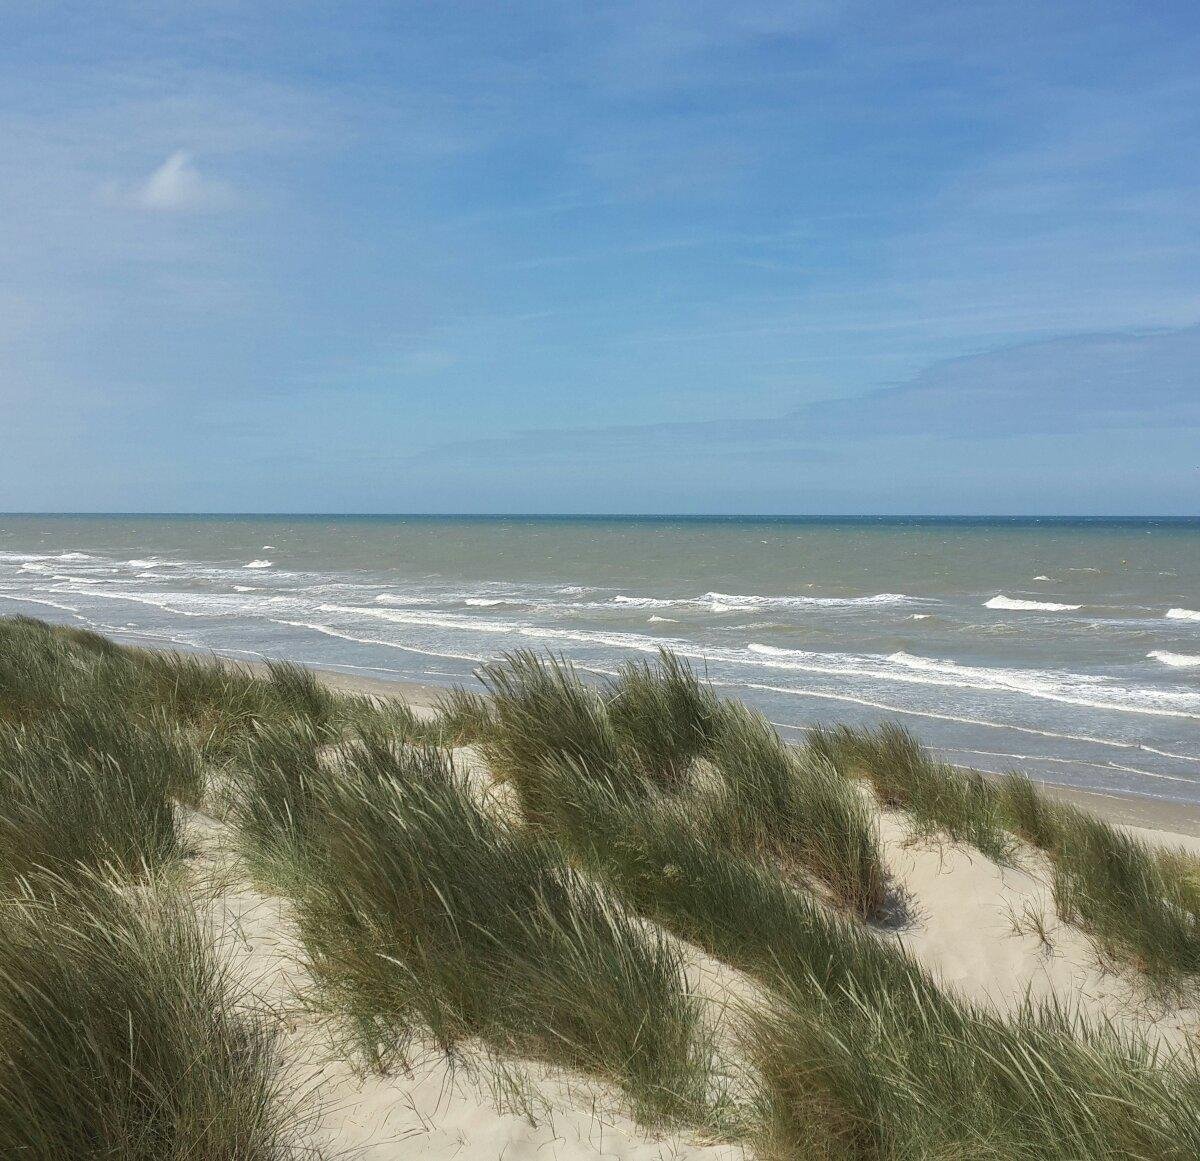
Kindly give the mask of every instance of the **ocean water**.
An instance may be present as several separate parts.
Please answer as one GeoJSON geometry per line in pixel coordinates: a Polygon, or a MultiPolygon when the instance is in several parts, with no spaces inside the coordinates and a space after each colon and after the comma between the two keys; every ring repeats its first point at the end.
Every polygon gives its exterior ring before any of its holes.
{"type": "Polygon", "coordinates": [[[552,650],[599,675],[667,645],[693,660],[715,683],[759,706],[793,738],[813,722],[900,720],[950,761],[989,770],[1020,768],[1051,782],[1200,803],[1200,521],[638,518],[0,516],[0,614],[24,614],[98,629],[127,641],[161,643],[243,657],[280,657],[377,677],[440,683],[469,682],[476,665],[515,648],[552,650]]]}

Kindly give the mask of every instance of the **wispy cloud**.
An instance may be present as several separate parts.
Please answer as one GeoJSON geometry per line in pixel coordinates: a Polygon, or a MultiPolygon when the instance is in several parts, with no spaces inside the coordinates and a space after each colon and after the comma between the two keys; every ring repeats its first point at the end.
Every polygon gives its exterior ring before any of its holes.
{"type": "Polygon", "coordinates": [[[143,208],[156,211],[186,211],[219,209],[228,207],[233,202],[233,191],[227,182],[202,175],[187,152],[179,150],[170,155],[146,180],[136,191],[136,201],[143,208]]]}
{"type": "Polygon", "coordinates": [[[102,200],[112,205],[138,209],[155,213],[183,213],[212,212],[228,209],[236,204],[235,191],[229,182],[201,172],[191,154],[184,150],[175,150],[143,180],[129,183],[110,180],[100,187],[102,200]]]}

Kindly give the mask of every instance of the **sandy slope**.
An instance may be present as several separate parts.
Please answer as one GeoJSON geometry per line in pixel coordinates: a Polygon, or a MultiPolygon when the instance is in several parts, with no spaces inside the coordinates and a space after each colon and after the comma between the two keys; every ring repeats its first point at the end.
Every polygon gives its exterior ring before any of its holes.
{"type": "MultiPolygon", "coordinates": [[[[285,1029],[290,1088],[304,1094],[313,1116],[313,1140],[332,1156],[479,1161],[530,1158],[734,1158],[741,1149],[684,1139],[649,1137],[618,1110],[618,1095],[579,1077],[554,1073],[535,1063],[508,1062],[506,1086],[486,1066],[454,1068],[434,1052],[414,1064],[411,1072],[387,1076],[359,1075],[332,1044],[331,1030],[302,1008],[308,983],[282,900],[260,894],[240,874],[223,823],[194,812],[189,823],[201,853],[195,861],[197,879],[221,884],[208,901],[216,942],[261,997],[278,1010],[285,1029]]],[[[911,901],[909,921],[902,930],[879,937],[900,940],[951,989],[1009,1011],[1029,992],[1035,999],[1055,995],[1095,1015],[1149,1026],[1174,1043],[1200,1028],[1198,1012],[1157,1009],[1134,979],[1102,968],[1092,944],[1081,932],[1056,920],[1046,866],[1034,851],[1019,856],[1020,867],[1000,867],[973,849],[911,841],[903,817],[887,814],[881,824],[889,866],[911,901]]],[[[698,993],[707,999],[714,1024],[729,1028],[726,1006],[753,999],[756,991],[743,977],[693,950],[689,952],[689,974],[698,993]]],[[[482,790],[488,777],[476,755],[460,750],[456,759],[482,790]]],[[[1200,851],[1200,839],[1142,830],[1145,839],[1200,851]]]]}
{"type": "MultiPolygon", "coordinates": [[[[204,814],[189,813],[189,833],[200,854],[193,862],[196,882],[211,884],[211,892],[201,891],[217,947],[255,996],[277,1012],[284,1031],[289,1090],[302,1095],[311,1121],[311,1142],[332,1158],[360,1158],[364,1161],[417,1161],[422,1158],[467,1161],[598,1158],[726,1161],[743,1155],[739,1148],[647,1134],[619,1110],[619,1095],[578,1076],[547,1069],[537,1062],[507,1061],[499,1075],[482,1055],[454,1067],[441,1055],[430,1050],[406,1072],[383,1076],[357,1071],[335,1047],[332,1028],[304,1010],[303,998],[309,985],[283,899],[262,894],[248,884],[229,845],[225,825],[204,814]]],[[[728,970],[697,956],[693,975],[699,990],[720,999],[728,970]]]]}

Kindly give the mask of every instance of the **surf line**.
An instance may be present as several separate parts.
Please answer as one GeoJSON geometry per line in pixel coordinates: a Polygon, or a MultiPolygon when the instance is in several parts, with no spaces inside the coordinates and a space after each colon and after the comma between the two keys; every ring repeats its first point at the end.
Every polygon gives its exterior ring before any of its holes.
{"type": "MultiPolygon", "coordinates": [[[[1003,730],[1011,730],[1033,735],[1152,753],[1181,760],[1200,763],[1200,756],[1167,752],[1140,743],[1124,742],[1085,735],[1068,734],[1017,725],[927,711],[904,708],[847,695],[754,683],[729,682],[713,680],[711,684],[729,688],[743,688],[852,703],[892,713],[922,717],[1003,730]]],[[[796,725],[787,728],[800,729],[810,728],[796,725]]]]}

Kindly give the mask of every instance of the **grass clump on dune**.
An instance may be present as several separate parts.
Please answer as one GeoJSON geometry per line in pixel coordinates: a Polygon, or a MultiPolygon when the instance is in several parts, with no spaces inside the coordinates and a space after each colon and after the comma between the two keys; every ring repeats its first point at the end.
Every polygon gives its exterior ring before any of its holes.
{"type": "Polygon", "coordinates": [[[542,776],[549,760],[561,754],[587,761],[589,774],[633,794],[641,793],[647,781],[627,760],[600,692],[580,681],[571,665],[552,656],[544,660],[534,653],[522,651],[504,656],[503,662],[483,667],[480,676],[491,697],[490,731],[480,745],[494,777],[514,784],[525,819],[535,823],[546,818],[550,808],[542,776]]]}
{"type": "Polygon", "coordinates": [[[953,1157],[992,1161],[1121,1161],[1132,1157],[1179,1161],[1200,1155],[1200,1075],[1191,1054],[1168,1055],[1141,1036],[1086,1022],[1055,1004],[1027,1005],[1011,1020],[917,988],[877,992],[857,980],[830,990],[798,982],[782,987],[778,1005],[754,1013],[746,1042],[762,1082],[764,1116],[757,1143],[759,1156],[772,1161],[798,1157],[834,1161],[953,1157]]]}
{"type": "Polygon", "coordinates": [[[443,745],[460,746],[477,744],[485,740],[491,733],[494,727],[493,713],[490,700],[480,694],[459,687],[455,687],[439,696],[436,706],[437,712],[438,741],[443,745]]]}
{"type": "Polygon", "coordinates": [[[72,877],[82,869],[112,866],[134,875],[163,866],[181,853],[180,822],[171,796],[197,794],[200,775],[195,750],[165,726],[153,730],[123,722],[116,706],[102,717],[87,711],[71,716],[60,713],[34,727],[0,725],[0,876],[9,881],[47,871],[72,877]]]}
{"type": "Polygon", "coordinates": [[[897,981],[905,980],[912,965],[863,926],[836,914],[807,892],[795,890],[770,864],[731,848],[719,833],[698,823],[689,801],[662,795],[631,802],[578,770],[576,761],[564,758],[553,764],[549,777],[555,781],[556,833],[589,872],[607,884],[637,912],[765,984],[812,973],[830,981],[868,961],[897,967],[897,981]]]}
{"type": "Polygon", "coordinates": [[[0,721],[29,724],[54,713],[73,713],[80,705],[92,705],[136,723],[148,724],[165,719],[188,734],[200,745],[204,761],[218,765],[236,755],[246,736],[262,725],[303,721],[331,742],[365,728],[386,728],[398,733],[420,731],[414,715],[408,708],[380,705],[373,698],[335,693],[326,687],[313,670],[288,662],[268,662],[263,673],[215,657],[125,648],[85,630],[50,625],[28,618],[0,618],[0,721]]]}
{"type": "Polygon", "coordinates": [[[826,762],[798,755],[785,746],[763,717],[737,703],[719,700],[680,660],[665,652],[658,665],[630,664],[603,690],[586,685],[569,665],[522,652],[486,669],[483,678],[492,693],[492,732],[482,749],[516,786],[525,818],[544,826],[561,814],[556,799],[564,790],[563,769],[622,798],[646,804],[659,797],[676,798],[695,826],[719,846],[770,860],[789,871],[802,871],[825,886],[837,902],[864,917],[876,918],[884,908],[887,880],[874,819],[864,798],[826,762]],[[701,776],[700,761],[708,763],[713,776],[701,776]]]}
{"type": "Polygon", "coordinates": [[[720,726],[710,750],[711,761],[721,776],[721,786],[711,823],[728,845],[745,850],[764,850],[783,865],[798,864],[828,888],[837,903],[865,919],[882,918],[888,897],[888,874],[884,864],[874,810],[858,790],[821,757],[800,753],[785,745],[762,715],[733,702],[724,706],[720,726]]]}
{"type": "Polygon", "coordinates": [[[874,730],[842,726],[811,729],[806,746],[809,753],[828,761],[845,776],[865,776],[883,806],[906,811],[920,832],[946,834],[953,841],[971,844],[998,863],[1010,862],[1013,852],[1013,839],[1006,830],[997,789],[979,774],[934,761],[911,733],[895,723],[886,723],[874,730]]]}
{"type": "Polygon", "coordinates": [[[618,676],[607,684],[604,694],[610,720],[627,753],[649,781],[665,789],[681,789],[690,783],[694,761],[707,754],[722,725],[723,706],[710,687],[702,683],[686,662],[665,649],[660,651],[657,663],[631,662],[622,666],[618,676]]]}
{"type": "Polygon", "coordinates": [[[754,1143],[762,1157],[827,1159],[988,1158],[1060,1158],[1193,1157],[1200,1141],[1200,1076],[1190,1055],[1159,1055],[1149,1042],[1104,1025],[1090,1025],[1052,1006],[1030,1006],[1010,1020],[946,993],[901,947],[863,927],[837,917],[757,863],[716,844],[699,831],[679,802],[660,798],[655,808],[623,801],[595,781],[577,775],[568,762],[561,771],[561,827],[590,870],[614,887],[635,909],[766,985],[767,1000],[751,1010],[743,1043],[761,1081],[761,1119],[754,1143]]]}
{"type": "Polygon", "coordinates": [[[1167,983],[1200,974],[1200,888],[1194,860],[1176,852],[1162,852],[1080,809],[1048,799],[1025,775],[1013,773],[994,783],[977,774],[932,761],[910,732],[887,723],[875,731],[819,727],[810,733],[807,752],[831,760],[847,777],[857,774],[867,778],[883,804],[907,811],[920,830],[943,832],[954,840],[970,843],[998,862],[1012,861],[1015,836],[1044,852],[1051,861],[1056,908],[1061,918],[1087,931],[1104,950],[1134,964],[1156,982],[1167,983]]]}
{"type": "Polygon", "coordinates": [[[1131,961],[1159,983],[1181,982],[1184,977],[1200,975],[1200,902],[1194,857],[1178,851],[1156,849],[1131,835],[1075,807],[1048,799],[1024,776],[1013,772],[1002,779],[1000,793],[1012,827],[1021,837],[1045,852],[1053,865],[1055,901],[1060,917],[1086,930],[1108,952],[1131,961]]]}
{"type": "Polygon", "coordinates": [[[403,1056],[411,1037],[431,1038],[448,1050],[476,1037],[500,1053],[532,1055],[612,1081],[624,1088],[641,1117],[669,1120],[703,1107],[708,1076],[707,1049],[696,1001],[689,995],[678,950],[613,904],[597,887],[568,866],[555,843],[496,821],[479,806],[442,752],[401,747],[350,745],[341,749],[319,786],[319,808],[307,829],[293,898],[305,951],[328,1005],[347,1019],[361,1045],[380,1068],[403,1056]]]}
{"type": "Polygon", "coordinates": [[[277,1041],[267,1022],[239,1008],[238,989],[210,952],[187,905],[160,883],[135,888],[126,882],[92,879],[78,883],[42,879],[37,895],[27,892],[0,902],[0,1156],[42,1161],[92,1157],[126,1161],[275,1161],[301,1156],[293,1135],[294,1115],[281,1099],[277,1041]]]}

